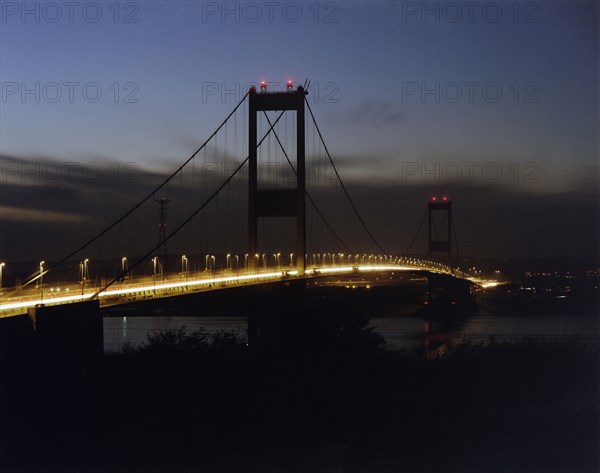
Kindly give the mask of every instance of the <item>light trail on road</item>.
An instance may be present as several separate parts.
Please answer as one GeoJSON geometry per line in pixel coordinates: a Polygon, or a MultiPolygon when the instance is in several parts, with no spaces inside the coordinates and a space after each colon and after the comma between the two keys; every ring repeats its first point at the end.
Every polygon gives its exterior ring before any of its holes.
{"type": "MultiPolygon", "coordinates": [[[[422,265],[384,264],[361,264],[359,265],[331,266],[313,266],[306,269],[304,275],[299,276],[298,271],[281,269],[262,272],[254,270],[237,271],[235,275],[229,270],[223,270],[220,275],[203,276],[191,278],[187,275],[177,273],[177,280],[170,280],[166,278],[159,282],[152,281],[152,279],[134,283],[121,283],[121,287],[113,288],[102,291],[97,296],[102,307],[137,301],[161,298],[251,284],[258,284],[302,278],[306,279],[331,274],[352,274],[369,272],[422,271],[443,274],[452,274],[440,267],[422,265]]],[[[0,302],[0,317],[8,317],[26,313],[28,308],[39,306],[49,306],[90,300],[98,291],[99,287],[91,287],[82,293],[77,285],[69,285],[57,291],[72,292],[68,295],[58,295],[52,290],[43,296],[36,294],[10,298],[0,302]]],[[[498,282],[469,277],[462,274],[458,276],[484,287],[496,286],[498,282]]]]}

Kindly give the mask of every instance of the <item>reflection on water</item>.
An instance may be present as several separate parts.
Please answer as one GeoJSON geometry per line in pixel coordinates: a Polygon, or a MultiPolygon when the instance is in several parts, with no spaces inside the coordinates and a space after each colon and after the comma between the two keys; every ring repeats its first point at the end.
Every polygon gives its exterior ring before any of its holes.
{"type": "Polygon", "coordinates": [[[120,351],[126,343],[136,347],[143,344],[152,333],[185,327],[185,332],[192,332],[204,328],[211,334],[221,331],[237,331],[241,336],[246,337],[246,319],[239,317],[191,317],[139,316],[134,317],[112,317],[104,318],[104,345],[105,351],[120,351]]]}
{"type": "MultiPolygon", "coordinates": [[[[483,342],[491,340],[512,342],[532,337],[551,338],[566,338],[575,337],[591,340],[600,340],[599,320],[598,316],[580,315],[556,315],[542,316],[504,315],[481,309],[475,314],[456,314],[451,318],[442,319],[430,317],[426,314],[394,317],[373,317],[370,324],[385,337],[390,347],[398,349],[431,348],[453,340],[483,342]]],[[[127,343],[135,346],[146,342],[148,334],[155,332],[184,327],[188,333],[204,327],[210,334],[222,331],[237,331],[241,336],[246,337],[246,318],[240,317],[135,316],[137,317],[110,317],[104,319],[104,343],[106,351],[118,351],[127,343]]]]}
{"type": "Polygon", "coordinates": [[[427,320],[421,317],[393,318],[375,318],[371,320],[371,325],[384,336],[391,347],[398,349],[411,349],[420,347],[431,348],[453,340],[469,341],[478,343],[493,340],[499,342],[513,342],[529,338],[579,338],[589,340],[598,340],[600,336],[598,318],[590,316],[550,316],[546,317],[508,316],[501,316],[480,314],[471,318],[457,322],[427,320]]]}

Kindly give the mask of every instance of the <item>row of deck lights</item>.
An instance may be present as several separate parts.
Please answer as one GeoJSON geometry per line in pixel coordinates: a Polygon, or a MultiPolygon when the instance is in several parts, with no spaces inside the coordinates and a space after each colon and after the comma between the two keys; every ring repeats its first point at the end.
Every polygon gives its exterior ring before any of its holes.
{"type": "MultiPolygon", "coordinates": [[[[396,257],[390,255],[358,254],[354,255],[341,253],[312,253],[312,265],[336,264],[336,256],[338,264],[395,264],[402,263],[415,266],[427,267],[450,271],[450,267],[441,263],[416,258],[396,257]]],[[[87,258],[79,262],[79,282],[85,284],[89,279],[89,264],[90,260],[87,258]]],[[[225,270],[230,270],[234,269],[239,269],[240,255],[227,254],[225,270]]],[[[205,271],[216,271],[216,255],[205,254],[205,271]]],[[[155,256],[150,260],[153,265],[153,275],[163,274],[163,268],[159,257],[155,256]]],[[[267,268],[267,253],[257,254],[255,255],[255,264],[267,268]]],[[[181,255],[181,274],[189,274],[189,258],[185,255],[181,255]]],[[[274,267],[281,267],[281,253],[272,253],[274,267]]],[[[40,261],[39,268],[40,286],[43,282],[45,261],[40,261]]],[[[121,270],[124,274],[128,269],[128,259],[125,255],[121,260],[121,270]]],[[[481,277],[482,271],[470,266],[465,274],[472,274],[481,277]]],[[[2,270],[7,265],[3,261],[0,265],[0,290],[2,286],[2,270]]],[[[248,269],[249,256],[246,252],[244,256],[244,268],[248,269]]],[[[289,253],[289,266],[294,266],[294,253],[289,253]]],[[[455,269],[460,272],[460,268],[455,269]]]]}
{"type": "MultiPolygon", "coordinates": [[[[397,257],[390,255],[361,254],[327,253],[312,253],[310,262],[314,265],[359,264],[397,264],[401,263],[413,266],[423,267],[441,270],[450,271],[450,267],[442,263],[415,258],[403,257],[397,257]]],[[[227,254],[225,257],[225,270],[240,269],[240,256],[236,254],[227,254]]],[[[217,271],[217,257],[212,254],[205,254],[205,271],[217,271]]],[[[266,253],[256,253],[254,256],[256,266],[268,268],[268,258],[266,253]]],[[[282,267],[282,253],[272,253],[273,267],[282,267]]],[[[185,273],[189,272],[189,261],[186,255],[182,255],[181,260],[181,272],[185,273]]],[[[249,255],[247,252],[244,256],[244,261],[243,268],[249,269],[249,255]]],[[[294,253],[289,253],[289,266],[294,267],[294,253]]],[[[473,271],[474,275],[481,274],[481,271],[473,271]]],[[[308,255],[306,253],[305,257],[308,262],[308,255]]],[[[460,267],[455,269],[460,272],[460,267]]]]}
{"type": "MultiPolygon", "coordinates": [[[[432,268],[440,270],[450,270],[450,267],[441,263],[414,258],[400,257],[395,257],[391,255],[360,254],[328,253],[311,253],[311,261],[313,265],[360,264],[397,264],[401,263],[413,266],[432,268]]],[[[236,254],[225,254],[225,270],[239,270],[241,257],[236,254]]],[[[217,271],[217,257],[213,254],[205,254],[205,263],[204,271],[217,271]]],[[[255,267],[269,267],[267,253],[255,253],[254,258],[255,267]]],[[[189,258],[185,255],[181,255],[181,274],[189,274],[189,258]]],[[[162,268],[159,257],[151,258],[155,275],[162,274],[162,268]]],[[[282,268],[282,253],[272,253],[273,267],[282,268]]],[[[244,258],[243,269],[249,269],[249,254],[245,253],[244,258]]],[[[294,267],[294,253],[289,253],[289,266],[294,267]]],[[[122,271],[127,269],[126,263],[127,257],[122,257],[122,271]]],[[[307,261],[309,255],[305,255],[307,261]]]]}
{"type": "MultiPolygon", "coordinates": [[[[358,254],[330,253],[312,253],[312,265],[336,265],[336,257],[338,265],[349,264],[405,264],[409,266],[420,267],[441,271],[452,272],[450,267],[441,263],[414,258],[404,257],[395,257],[391,255],[358,254]]],[[[90,260],[87,258],[79,262],[79,282],[82,287],[82,295],[89,278],[89,266],[90,260]]],[[[233,270],[235,265],[235,270],[240,271],[240,256],[236,254],[227,254],[225,261],[225,270],[233,270]]],[[[153,266],[153,277],[155,281],[157,277],[163,277],[163,267],[159,257],[155,256],[150,260],[153,266]]],[[[454,268],[454,272],[464,277],[471,276],[482,278],[482,271],[470,266],[465,273],[458,268],[454,268]]],[[[205,271],[217,271],[216,264],[217,259],[215,255],[205,254],[205,271]]],[[[187,280],[190,271],[189,264],[189,258],[185,255],[181,255],[181,273],[187,280]]],[[[254,255],[256,268],[267,268],[267,253],[258,254],[254,255]]],[[[45,260],[39,261],[39,284],[41,292],[41,299],[43,299],[43,281],[45,260]]],[[[272,253],[274,266],[278,268],[282,267],[281,253],[272,253]]],[[[121,261],[121,270],[124,275],[128,270],[128,257],[122,256],[121,261]]],[[[7,263],[0,262],[0,292],[2,289],[2,272],[7,263]]],[[[249,254],[245,253],[244,258],[244,268],[249,270],[249,254]]],[[[294,253],[289,253],[289,265],[292,269],[294,265],[294,253]]],[[[308,261],[308,255],[305,256],[308,261]]]]}
{"type": "MultiPolygon", "coordinates": [[[[354,255],[341,253],[312,253],[312,265],[327,264],[336,265],[336,256],[339,264],[383,264],[387,263],[392,264],[403,263],[411,265],[432,267],[440,269],[451,269],[447,266],[437,262],[420,260],[415,258],[395,257],[391,255],[358,254],[354,255]]],[[[83,286],[89,279],[89,266],[90,260],[87,258],[79,262],[79,281],[83,286]]],[[[239,255],[226,254],[226,270],[235,269],[239,269],[239,255]]],[[[216,271],[216,255],[205,254],[205,271],[216,271]]],[[[155,256],[150,260],[153,265],[153,276],[163,275],[163,268],[159,258],[155,256]]],[[[189,258],[185,255],[181,255],[181,274],[189,274],[189,258]]],[[[267,267],[267,258],[266,253],[259,254],[255,255],[255,262],[257,266],[267,267]]],[[[281,253],[272,253],[274,266],[281,267],[281,253]]],[[[128,258],[124,255],[121,259],[121,271],[124,273],[128,271],[128,258]]],[[[39,261],[39,271],[40,285],[43,285],[43,278],[45,261],[39,261]]],[[[2,288],[2,270],[7,265],[3,261],[0,265],[0,291],[2,288]]],[[[294,253],[289,253],[289,266],[294,266],[294,253]]],[[[481,271],[474,267],[468,269],[476,275],[481,275],[481,271]]],[[[248,269],[248,256],[247,252],[244,256],[244,268],[248,269]]]]}

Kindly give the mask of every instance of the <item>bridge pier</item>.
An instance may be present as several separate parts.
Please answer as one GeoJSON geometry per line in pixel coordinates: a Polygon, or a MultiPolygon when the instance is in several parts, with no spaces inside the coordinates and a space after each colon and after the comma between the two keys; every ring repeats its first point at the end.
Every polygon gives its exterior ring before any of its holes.
{"type": "Polygon", "coordinates": [[[54,306],[30,308],[28,314],[0,319],[0,360],[2,373],[22,370],[29,366],[41,364],[63,364],[83,366],[91,359],[103,355],[103,324],[99,309],[99,304],[97,300],[54,306]]]}
{"type": "Polygon", "coordinates": [[[303,324],[302,319],[305,314],[306,290],[306,282],[302,280],[293,280],[285,283],[283,287],[279,288],[275,291],[267,285],[260,285],[253,288],[248,297],[247,323],[248,327],[248,344],[254,346],[263,344],[276,343],[281,340],[285,340],[284,332],[289,331],[289,327],[294,324],[303,324]]]}
{"type": "Polygon", "coordinates": [[[427,303],[437,305],[461,305],[470,303],[474,300],[471,290],[472,283],[446,274],[441,274],[429,273],[428,278],[427,303]]]}

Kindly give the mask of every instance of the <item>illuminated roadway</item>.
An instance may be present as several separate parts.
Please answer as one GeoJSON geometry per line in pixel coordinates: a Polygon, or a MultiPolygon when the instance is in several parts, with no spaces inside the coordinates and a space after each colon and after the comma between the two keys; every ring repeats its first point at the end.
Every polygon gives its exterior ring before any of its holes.
{"type": "MultiPolygon", "coordinates": [[[[282,267],[255,269],[207,271],[192,275],[188,273],[174,273],[161,278],[152,276],[138,279],[135,281],[115,283],[97,295],[101,307],[123,304],[130,302],[154,299],[239,286],[298,279],[304,279],[333,274],[349,274],[373,272],[406,271],[424,271],[455,276],[485,287],[496,285],[496,281],[483,280],[455,270],[451,272],[449,267],[434,262],[411,259],[402,259],[384,263],[365,263],[354,265],[334,265],[330,264],[307,267],[304,275],[299,276],[297,270],[289,270],[282,267]]],[[[82,283],[69,283],[58,286],[47,285],[42,293],[40,288],[6,291],[0,301],[0,317],[13,316],[26,313],[28,308],[42,304],[46,306],[86,301],[93,297],[102,287],[86,286],[82,289],[82,283]]]]}

